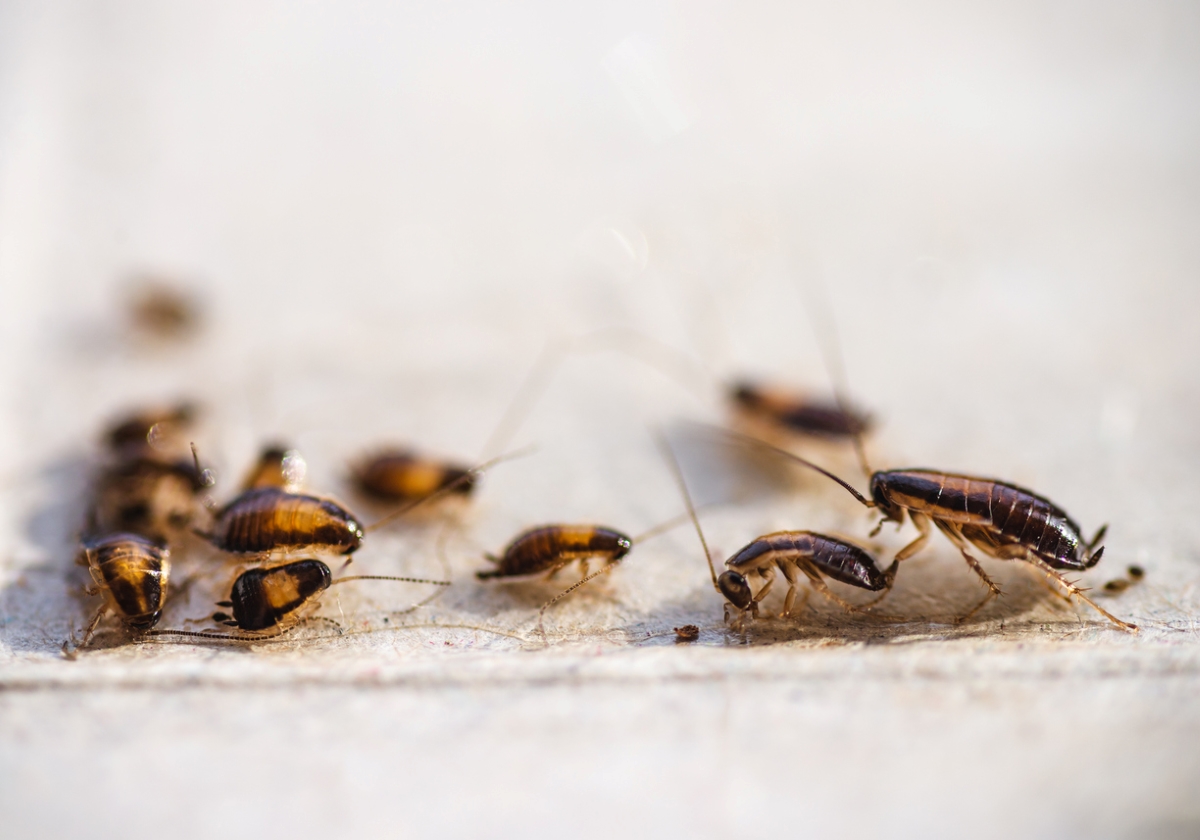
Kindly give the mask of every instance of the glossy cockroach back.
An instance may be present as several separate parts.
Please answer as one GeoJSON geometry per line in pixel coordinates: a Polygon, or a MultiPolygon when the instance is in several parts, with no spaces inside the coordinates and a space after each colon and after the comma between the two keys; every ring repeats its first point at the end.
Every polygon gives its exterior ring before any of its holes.
{"type": "Polygon", "coordinates": [[[266,555],[292,552],[309,551],[348,556],[359,549],[366,531],[352,514],[336,502],[323,498],[268,486],[252,489],[242,493],[216,513],[211,531],[201,534],[217,548],[228,553],[266,555]]]}
{"type": "Polygon", "coordinates": [[[304,559],[272,567],[256,568],[244,572],[234,581],[229,599],[217,604],[232,613],[218,612],[213,615],[214,620],[242,631],[246,634],[239,635],[173,630],[154,631],[149,635],[194,637],[230,641],[248,641],[280,634],[304,619],[317,604],[320,595],[331,587],[355,581],[374,580],[448,586],[450,582],[397,576],[357,575],[334,579],[328,566],[318,559],[304,559]]]}
{"type": "Polygon", "coordinates": [[[801,573],[807,578],[812,588],[849,611],[860,612],[877,602],[879,598],[861,606],[849,603],[830,590],[823,578],[827,577],[846,584],[885,595],[892,587],[897,566],[895,562],[885,572],[879,569],[873,557],[862,548],[845,540],[809,531],[782,531],[760,536],[726,560],[726,570],[718,576],[678,460],[668,442],[660,435],[659,444],[682,495],[707,559],[714,588],[727,599],[726,618],[731,607],[737,612],[739,624],[748,616],[757,618],[760,604],[771,591],[777,572],[782,572],[788,587],[780,618],[786,618],[794,611],[801,573]],[[749,580],[754,577],[762,578],[763,582],[756,594],[749,580]]]}
{"type": "Polygon", "coordinates": [[[367,457],[352,467],[352,478],[357,489],[374,501],[385,503],[405,503],[418,501],[445,489],[450,495],[469,496],[476,487],[475,477],[469,467],[430,458],[407,449],[388,449],[367,457]]]}
{"type": "Polygon", "coordinates": [[[126,627],[135,632],[145,631],[154,626],[160,618],[165,601],[170,569],[170,552],[166,545],[132,533],[117,533],[83,542],[77,562],[86,565],[95,584],[90,593],[104,595],[104,601],[87,626],[80,647],[87,647],[99,622],[106,612],[114,612],[126,627]]]}
{"type": "Polygon", "coordinates": [[[1024,561],[1036,567],[1071,596],[1078,597],[1120,628],[1135,632],[1136,626],[1116,618],[1085,595],[1081,589],[1063,577],[1061,571],[1082,571],[1095,566],[1104,552],[1099,546],[1108,526],[1101,527],[1090,540],[1084,540],[1079,527],[1059,506],[1031,491],[1003,481],[949,473],[923,468],[870,472],[871,499],[866,498],[840,477],[808,460],[766,442],[718,428],[715,432],[773,452],[823,475],[840,485],[865,507],[877,509],[884,515],[875,532],[887,521],[903,524],[906,514],[920,534],[896,554],[896,563],[915,555],[927,542],[932,522],[959,550],[965,561],[989,589],[984,599],[958,621],[965,621],[1001,592],[967,548],[973,546],[994,559],[1024,561]]]}

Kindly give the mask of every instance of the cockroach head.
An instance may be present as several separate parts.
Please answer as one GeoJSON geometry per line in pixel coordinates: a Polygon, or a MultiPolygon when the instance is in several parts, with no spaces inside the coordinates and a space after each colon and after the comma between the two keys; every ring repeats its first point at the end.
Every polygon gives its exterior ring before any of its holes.
{"type": "Polygon", "coordinates": [[[149,614],[126,620],[127,627],[135,631],[143,631],[148,630],[155,626],[161,617],[162,611],[159,610],[149,614]]]}
{"type": "Polygon", "coordinates": [[[749,585],[745,577],[737,572],[731,571],[725,571],[718,578],[718,587],[721,592],[734,607],[743,611],[749,608],[753,600],[753,596],[749,585]]]}
{"type": "Polygon", "coordinates": [[[904,508],[896,503],[891,499],[885,474],[877,471],[871,476],[870,491],[873,504],[880,512],[885,520],[899,523],[904,521],[904,508]]]}

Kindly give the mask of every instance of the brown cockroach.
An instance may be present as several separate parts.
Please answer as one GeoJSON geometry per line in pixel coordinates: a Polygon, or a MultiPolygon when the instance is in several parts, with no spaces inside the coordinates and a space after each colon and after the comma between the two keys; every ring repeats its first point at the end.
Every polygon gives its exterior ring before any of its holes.
{"type": "MultiPolygon", "coordinates": [[[[132,533],[116,533],[86,541],[82,544],[77,563],[87,566],[94,583],[88,594],[103,594],[104,600],[85,629],[81,649],[89,644],[102,617],[108,612],[114,612],[129,630],[140,634],[153,627],[160,618],[165,600],[170,570],[170,551],[166,544],[132,533]]],[[[64,642],[64,652],[68,652],[68,644],[64,642]]]]}
{"type": "Polygon", "coordinates": [[[268,486],[245,491],[215,513],[213,525],[208,532],[197,532],[219,550],[233,554],[247,554],[265,556],[310,551],[329,554],[349,555],[358,550],[365,535],[365,529],[352,514],[338,503],[329,499],[268,486]]]}
{"type": "Polygon", "coordinates": [[[751,422],[764,423],[778,430],[790,433],[822,438],[851,440],[869,431],[872,423],[871,418],[857,409],[843,408],[835,403],[774,386],[743,380],[731,385],[728,390],[730,400],[751,422]]]}
{"type": "Polygon", "coordinates": [[[686,515],[667,521],[633,538],[619,531],[604,526],[588,525],[545,525],[526,530],[511,541],[500,556],[485,553],[484,558],[494,564],[495,568],[477,571],[476,576],[482,580],[521,581],[541,576],[549,580],[571,563],[579,562],[581,570],[581,579],[545,603],[539,611],[538,626],[544,639],[544,615],[547,609],[594,578],[612,571],[629,553],[635,545],[674,527],[686,519],[686,515]],[[595,558],[603,560],[603,568],[589,574],[590,561],[595,558]]]}
{"type": "Polygon", "coordinates": [[[1063,577],[1060,571],[1083,571],[1097,565],[1104,551],[1099,547],[1108,526],[1101,526],[1089,541],[1084,539],[1078,525],[1059,506],[1032,491],[1004,481],[943,472],[925,468],[915,468],[870,472],[863,461],[864,471],[870,474],[870,500],[837,475],[806,459],[764,441],[726,430],[717,430],[722,434],[771,451],[828,477],[849,492],[863,507],[879,510],[883,517],[871,534],[875,535],[886,521],[902,525],[906,515],[919,532],[917,538],[899,550],[894,559],[898,563],[915,555],[929,539],[931,522],[957,547],[968,565],[988,588],[988,596],[957,621],[966,621],[1002,591],[967,548],[973,546],[994,559],[1027,561],[1065,589],[1068,598],[1077,596],[1119,628],[1136,632],[1136,626],[1118,619],[1085,595],[1083,590],[1063,577]]]}
{"type": "Polygon", "coordinates": [[[810,531],[779,531],[758,537],[731,556],[726,562],[726,570],[718,576],[681,469],[671,447],[663,437],[659,443],[683,497],[708,562],[713,586],[726,600],[726,621],[730,618],[730,606],[737,612],[736,624],[743,624],[747,617],[758,618],[760,604],[772,589],[778,570],[789,585],[779,618],[788,618],[793,612],[802,574],[808,579],[810,586],[825,597],[849,611],[861,612],[879,601],[892,588],[898,564],[895,560],[885,572],[879,569],[873,557],[861,547],[845,540],[810,531]],[[882,595],[861,606],[849,603],[832,591],[824,581],[825,577],[882,595]],[[764,584],[754,593],[748,579],[755,576],[762,578],[764,584]]]}
{"type": "Polygon", "coordinates": [[[445,462],[422,455],[410,449],[390,448],[366,457],[351,467],[351,474],[356,488],[365,495],[376,501],[387,503],[414,502],[447,487],[453,495],[468,496],[475,490],[475,482],[469,467],[461,464],[445,462]]]}
{"type": "Polygon", "coordinates": [[[242,631],[240,635],[214,633],[199,631],[165,630],[154,631],[147,635],[195,637],[218,640],[249,641],[280,635],[298,624],[317,604],[320,595],[333,586],[364,580],[382,580],[442,586],[450,585],[448,581],[381,575],[353,575],[334,579],[328,566],[322,561],[309,558],[270,567],[253,568],[243,572],[235,580],[228,600],[220,602],[216,605],[231,610],[231,615],[224,612],[215,612],[212,619],[242,631]]]}
{"type": "Polygon", "coordinates": [[[127,298],[127,314],[132,325],[143,333],[159,339],[179,339],[195,331],[200,321],[200,307],[192,294],[164,279],[152,276],[144,276],[129,291],[127,298]]]}

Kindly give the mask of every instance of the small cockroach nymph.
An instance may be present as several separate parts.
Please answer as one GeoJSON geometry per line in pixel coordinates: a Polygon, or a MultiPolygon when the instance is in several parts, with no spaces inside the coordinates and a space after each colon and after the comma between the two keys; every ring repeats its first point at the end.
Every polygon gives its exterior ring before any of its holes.
{"type": "Polygon", "coordinates": [[[945,534],[989,591],[983,600],[957,621],[966,621],[1002,592],[967,548],[973,546],[994,559],[1021,560],[1036,567],[1065,590],[1068,598],[1076,596],[1123,630],[1136,631],[1136,626],[1118,619],[1085,595],[1083,590],[1065,578],[1060,572],[1089,570],[1100,561],[1104,548],[1099,546],[1108,526],[1102,526],[1089,541],[1084,539],[1078,525],[1055,503],[1022,487],[999,480],[949,473],[923,468],[871,472],[863,461],[864,471],[870,474],[870,500],[842,479],[814,463],[764,441],[725,430],[716,430],[721,434],[772,451],[836,482],[866,508],[879,510],[883,516],[872,535],[888,521],[902,525],[907,515],[920,534],[894,556],[897,563],[914,556],[929,540],[931,523],[945,534]]]}
{"type": "Polygon", "coordinates": [[[222,640],[249,641],[278,635],[295,626],[308,616],[317,605],[321,594],[332,587],[354,581],[377,580],[448,586],[448,581],[393,576],[357,575],[334,579],[328,566],[318,559],[303,559],[272,567],[250,569],[239,575],[234,582],[229,599],[216,604],[232,613],[218,612],[213,615],[214,620],[242,631],[244,635],[168,630],[155,631],[149,635],[195,637],[222,640]]]}
{"type": "Polygon", "coordinates": [[[132,532],[150,539],[176,538],[185,533],[200,511],[199,496],[207,486],[208,477],[187,461],[171,462],[146,457],[117,461],[103,470],[94,482],[85,533],[88,537],[119,532],[132,532]]]}
{"type": "Polygon", "coordinates": [[[328,499],[269,486],[255,488],[242,493],[215,513],[211,529],[207,532],[198,532],[215,547],[228,553],[268,556],[277,553],[315,552],[338,555],[350,555],[360,548],[366,532],[358,519],[338,503],[328,499]]]}
{"type": "Polygon", "coordinates": [[[94,583],[88,594],[103,594],[104,601],[87,626],[80,647],[87,647],[103,615],[108,612],[114,612],[129,630],[139,634],[153,627],[160,618],[165,600],[170,570],[170,552],[166,545],[132,533],[115,533],[104,537],[84,542],[77,560],[88,568],[94,583]]]}
{"type": "Polygon", "coordinates": [[[784,432],[815,437],[850,440],[869,431],[872,423],[871,418],[859,410],[839,405],[836,401],[824,400],[775,386],[743,380],[731,385],[728,391],[731,402],[747,420],[768,425],[784,432]]]}
{"type": "Polygon", "coordinates": [[[278,444],[269,444],[263,448],[257,461],[243,480],[240,488],[245,491],[269,487],[279,488],[289,492],[296,492],[303,486],[307,471],[307,464],[300,451],[278,444]]]}
{"type": "Polygon", "coordinates": [[[357,490],[377,502],[390,503],[415,502],[448,487],[451,495],[470,496],[476,486],[469,467],[426,457],[412,450],[396,448],[383,450],[362,459],[351,467],[352,479],[357,490]]]}
{"type": "Polygon", "coordinates": [[[582,578],[545,603],[539,611],[538,624],[540,632],[545,639],[544,614],[549,607],[598,576],[611,572],[629,553],[633,547],[680,524],[686,517],[676,517],[632,538],[619,531],[604,526],[555,524],[536,527],[524,531],[509,543],[500,556],[485,553],[484,558],[493,564],[495,568],[477,571],[476,575],[480,580],[519,581],[542,577],[548,581],[569,564],[579,562],[582,578]],[[589,573],[590,561],[597,558],[604,564],[598,571],[589,573]]]}
{"type": "Polygon", "coordinates": [[[183,402],[174,406],[153,408],[136,412],[114,423],[105,433],[104,439],[110,450],[119,458],[124,460],[141,459],[172,460],[178,457],[182,449],[182,434],[193,424],[197,411],[195,404],[183,402]]]}
{"type": "Polygon", "coordinates": [[[141,277],[127,296],[127,309],[128,317],[133,326],[144,334],[160,339],[179,339],[195,331],[200,322],[200,306],[191,294],[169,282],[153,276],[141,277]]]}
{"type": "Polygon", "coordinates": [[[872,556],[862,548],[848,541],[810,531],[782,531],[760,536],[726,560],[726,570],[718,576],[687,486],[673,451],[665,439],[660,438],[659,443],[680,490],[708,561],[714,588],[726,598],[726,621],[730,618],[731,607],[736,614],[736,624],[742,625],[747,617],[758,618],[760,604],[772,589],[778,572],[782,572],[788,586],[780,618],[787,618],[794,612],[801,574],[807,578],[811,587],[833,602],[852,612],[862,612],[879,601],[892,588],[898,563],[894,562],[886,571],[881,571],[872,556]],[[849,603],[832,591],[824,581],[824,577],[870,591],[883,593],[877,598],[861,606],[849,603]],[[756,577],[764,581],[756,593],[749,580],[756,577]]]}

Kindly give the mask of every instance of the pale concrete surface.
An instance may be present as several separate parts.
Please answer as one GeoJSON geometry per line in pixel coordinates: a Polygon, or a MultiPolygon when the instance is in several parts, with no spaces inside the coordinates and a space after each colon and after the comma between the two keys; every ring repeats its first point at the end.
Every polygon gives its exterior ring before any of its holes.
{"type": "MultiPolygon", "coordinates": [[[[723,9],[637,3],[582,10],[481,5],[275,8],[243,4],[4,5],[0,14],[0,443],[3,628],[0,632],[0,806],[7,838],[63,833],[98,837],[673,835],[1199,837],[1200,566],[1197,301],[1200,296],[1200,14],[1194,4],[862,5],[834,12],[772,4],[723,9]],[[1062,605],[1022,566],[988,562],[1007,595],[962,628],[947,622],[982,593],[944,539],[907,564],[883,610],[895,623],[851,617],[814,599],[795,623],[765,623],[746,636],[725,630],[694,535],[684,527],[639,547],[608,579],[551,610],[549,650],[534,633],[537,609],[555,587],[487,588],[471,572],[527,525],[592,520],[636,533],[677,514],[682,504],[647,429],[668,425],[703,500],[706,531],[724,555],[769,529],[812,527],[865,538],[871,520],[837,489],[696,440],[679,419],[724,420],[718,401],[613,353],[567,361],[512,443],[537,442],[536,455],[495,468],[468,509],[370,536],[355,562],[362,573],[451,574],[456,585],[422,610],[398,614],[426,592],[387,584],[329,594],[321,612],[348,628],[340,638],[313,629],[249,649],[123,643],[114,633],[73,663],[58,646],[88,615],[71,557],[99,427],[130,404],[192,394],[207,409],[196,439],[228,490],[262,441],[285,437],[307,454],[311,487],[350,499],[345,464],[371,444],[398,440],[473,460],[547,339],[618,326],[653,333],[721,377],[745,369],[821,390],[828,380],[797,283],[815,276],[829,289],[853,392],[881,421],[870,451],[878,466],[923,465],[1007,478],[1046,493],[1090,530],[1111,522],[1105,561],[1082,579],[1096,589],[1136,561],[1147,580],[1102,604],[1142,628],[1124,635],[1086,608],[1062,605]],[[123,282],[142,268],[178,275],[203,295],[205,328],[192,342],[162,347],[125,335],[118,305],[123,282]],[[703,627],[696,646],[676,646],[671,628],[690,621],[703,627]]],[[[230,568],[196,546],[175,567],[196,583],[170,606],[163,627],[206,616],[229,583],[230,568]]],[[[812,454],[861,482],[847,454],[813,448],[812,454]]],[[[871,545],[890,553],[912,536],[887,529],[871,545]]]]}

